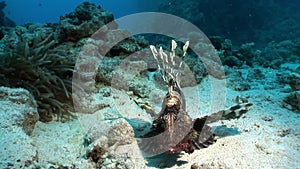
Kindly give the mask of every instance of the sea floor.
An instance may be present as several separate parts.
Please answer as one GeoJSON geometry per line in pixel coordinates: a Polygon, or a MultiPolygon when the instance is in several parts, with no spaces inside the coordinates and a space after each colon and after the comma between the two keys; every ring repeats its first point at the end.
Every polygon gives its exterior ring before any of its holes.
{"type": "MultiPolygon", "coordinates": [[[[245,169],[270,168],[299,168],[300,160],[300,115],[283,107],[283,99],[287,94],[284,88],[276,88],[270,89],[265,86],[266,81],[272,82],[273,75],[276,71],[270,73],[269,78],[262,83],[253,81],[250,85],[254,85],[252,89],[240,92],[226,87],[226,106],[234,105],[234,100],[236,96],[246,97],[249,101],[253,103],[253,107],[242,118],[233,120],[222,120],[211,125],[215,127],[215,132],[218,138],[216,143],[204,149],[198,150],[191,154],[184,153],[177,155],[161,155],[145,159],[139,155],[138,160],[131,160],[126,162],[131,164],[131,168],[197,168],[223,168],[236,169],[241,168],[245,169]]],[[[89,161],[84,159],[85,150],[83,140],[86,130],[81,120],[68,121],[70,122],[61,123],[57,122],[45,123],[38,122],[33,134],[34,143],[38,150],[39,162],[45,167],[51,164],[55,165],[60,164],[73,165],[79,168],[90,167],[89,161]]],[[[187,100],[187,110],[193,117],[198,115],[192,114],[202,108],[201,112],[206,112],[205,107],[209,107],[209,101],[210,97],[207,93],[200,96],[195,90],[203,91],[207,88],[210,88],[210,82],[207,77],[198,86],[185,88],[183,90],[187,100]],[[200,100],[200,105],[195,105],[194,100],[200,100]]],[[[108,109],[103,109],[92,115],[85,115],[89,124],[95,124],[104,119],[103,114],[107,113],[108,109]]],[[[139,149],[127,149],[133,154],[140,154],[139,149]]],[[[133,100],[128,100],[129,104],[134,104],[133,100]]],[[[241,71],[250,71],[250,69],[245,69],[241,71]]],[[[130,109],[131,105],[126,108],[130,109]]],[[[109,166],[102,168],[109,168],[109,166]]]]}

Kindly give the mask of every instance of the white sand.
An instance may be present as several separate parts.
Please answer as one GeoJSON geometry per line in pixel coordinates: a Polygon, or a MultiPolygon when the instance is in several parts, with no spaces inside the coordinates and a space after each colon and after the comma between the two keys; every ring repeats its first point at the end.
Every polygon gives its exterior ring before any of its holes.
{"type": "MultiPolygon", "coordinates": [[[[159,166],[173,168],[189,168],[194,164],[200,166],[210,168],[254,169],[261,168],[300,168],[300,115],[281,107],[283,98],[288,94],[279,89],[274,89],[264,90],[263,87],[259,87],[259,83],[256,82],[252,84],[253,89],[243,92],[239,92],[226,88],[226,106],[234,105],[234,100],[236,96],[249,97],[249,101],[254,104],[250,111],[242,118],[236,120],[222,121],[217,122],[212,126],[219,126],[226,125],[216,132],[223,136],[219,138],[216,143],[205,149],[197,150],[191,154],[182,153],[177,160],[174,156],[161,156],[146,160],[150,164],[146,165],[144,160],[139,159],[130,161],[137,164],[140,169],[142,164],[144,168],[155,168],[159,166]],[[284,136],[282,135],[285,131],[290,131],[284,136]]],[[[74,163],[79,167],[83,168],[88,166],[88,162],[82,158],[83,151],[80,137],[84,137],[82,131],[86,131],[80,123],[76,122],[70,122],[59,124],[38,124],[33,136],[35,143],[38,149],[40,162],[48,163],[59,164],[67,164],[74,163]],[[53,150],[47,152],[47,149],[56,148],[53,150]]],[[[187,110],[193,118],[207,114],[210,104],[210,91],[205,90],[211,88],[209,79],[205,79],[201,84],[193,88],[185,88],[184,91],[187,101],[187,110]]],[[[125,110],[127,117],[137,109],[132,100],[125,96],[122,96],[127,106],[117,108],[125,110]]],[[[99,114],[106,114],[112,111],[106,108],[97,112],[95,115],[87,115],[91,118],[86,122],[90,124],[96,123],[103,118],[99,114]]]]}

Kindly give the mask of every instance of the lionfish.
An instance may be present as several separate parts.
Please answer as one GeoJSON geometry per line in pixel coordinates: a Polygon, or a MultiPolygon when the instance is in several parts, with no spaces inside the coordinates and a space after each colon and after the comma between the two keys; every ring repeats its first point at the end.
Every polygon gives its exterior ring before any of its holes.
{"type": "MultiPolygon", "coordinates": [[[[149,132],[143,136],[141,147],[143,151],[155,155],[163,153],[168,153],[172,154],[179,153],[183,151],[187,153],[192,153],[197,149],[205,148],[217,141],[211,127],[208,124],[221,120],[239,118],[248,111],[253,104],[244,99],[244,100],[236,105],[225,110],[219,111],[208,116],[194,119],[191,118],[186,111],[186,104],[184,95],[180,86],[180,76],[182,72],[183,63],[182,59],[177,65],[175,57],[175,49],[177,48],[177,44],[173,39],[172,41],[171,51],[169,55],[163,51],[162,47],[158,50],[152,45],[150,46],[153,56],[157,63],[160,72],[164,81],[168,86],[168,92],[163,99],[162,108],[157,118],[153,121],[152,126],[149,132]]],[[[186,55],[189,44],[188,40],[182,48],[183,52],[183,57],[186,55]]]]}

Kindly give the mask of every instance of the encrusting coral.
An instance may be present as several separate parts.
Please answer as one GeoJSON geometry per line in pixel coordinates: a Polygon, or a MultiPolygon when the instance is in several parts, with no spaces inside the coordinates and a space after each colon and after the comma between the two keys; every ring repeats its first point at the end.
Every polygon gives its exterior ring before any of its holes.
{"type": "Polygon", "coordinates": [[[11,87],[21,87],[29,90],[34,96],[38,104],[38,109],[41,121],[51,121],[54,114],[61,119],[66,117],[68,118],[73,116],[69,111],[71,107],[70,93],[72,84],[71,82],[71,78],[74,61],[65,57],[65,51],[56,47],[57,43],[52,33],[42,40],[37,32],[31,42],[30,42],[24,38],[17,44],[16,48],[11,49],[6,47],[1,53],[0,62],[0,76],[1,78],[0,85],[11,87]]]}

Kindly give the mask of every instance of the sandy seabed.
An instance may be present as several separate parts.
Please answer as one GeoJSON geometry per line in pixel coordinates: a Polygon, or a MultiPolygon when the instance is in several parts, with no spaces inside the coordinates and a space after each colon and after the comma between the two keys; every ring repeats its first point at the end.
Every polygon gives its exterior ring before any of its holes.
{"type": "MultiPolygon", "coordinates": [[[[274,168],[278,169],[291,168],[299,168],[300,160],[300,115],[283,107],[283,99],[287,94],[284,89],[264,89],[264,84],[253,82],[252,89],[241,92],[235,91],[227,87],[226,90],[226,107],[234,105],[234,100],[236,96],[246,97],[249,101],[253,103],[253,107],[241,119],[227,120],[222,120],[211,125],[216,127],[215,131],[218,136],[217,142],[205,149],[197,150],[191,154],[182,153],[177,156],[173,155],[162,155],[148,159],[142,159],[143,168],[189,168],[194,167],[215,169],[219,168],[240,169],[274,168]]],[[[55,124],[56,125],[38,123],[33,136],[36,141],[36,146],[43,143],[47,137],[52,138],[46,145],[40,146],[41,152],[45,153],[44,158],[45,162],[51,160],[61,160],[61,163],[73,162],[74,153],[79,155],[85,150],[77,144],[83,141],[79,139],[85,134],[80,128],[79,122],[67,122],[69,123],[55,124]],[[64,145],[66,148],[66,154],[56,152],[52,148],[56,145],[64,145]],[[68,161],[68,154],[73,154],[68,161]],[[53,151],[49,151],[49,147],[51,147],[53,151]],[[62,132],[67,134],[57,134],[62,132]],[[73,146],[74,142],[78,146],[73,146]]],[[[198,86],[185,88],[183,90],[186,97],[187,105],[187,110],[193,118],[204,115],[209,107],[209,91],[205,90],[210,87],[210,82],[207,77],[198,86]],[[193,113],[200,109],[202,113],[193,113]],[[199,106],[194,102],[199,101],[199,106]]],[[[89,123],[97,123],[97,120],[101,119],[100,114],[105,112],[98,111],[89,123]],[[99,119],[95,118],[99,115],[99,119]]],[[[139,162],[139,168],[141,167],[140,160],[132,161],[132,163],[139,162]]],[[[269,80],[273,77],[270,74],[269,80]]],[[[130,104],[127,108],[130,110],[130,104]]]]}

